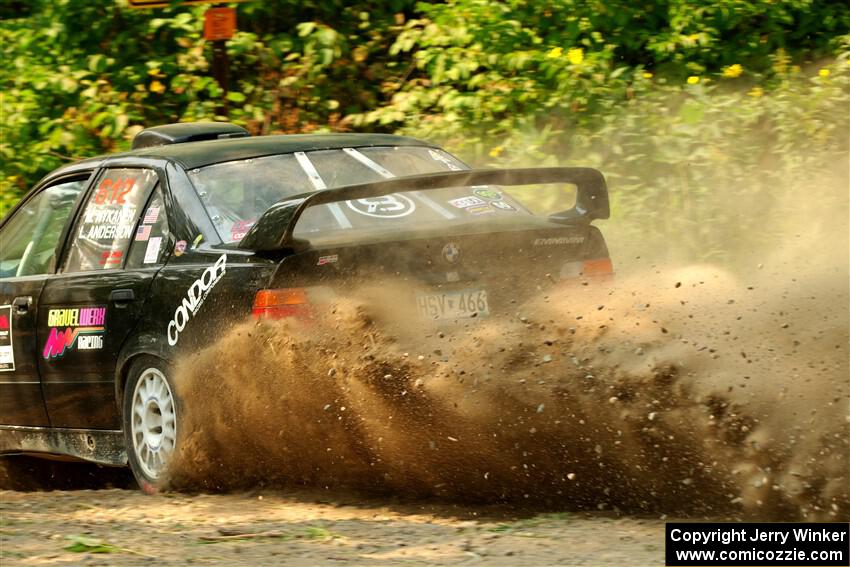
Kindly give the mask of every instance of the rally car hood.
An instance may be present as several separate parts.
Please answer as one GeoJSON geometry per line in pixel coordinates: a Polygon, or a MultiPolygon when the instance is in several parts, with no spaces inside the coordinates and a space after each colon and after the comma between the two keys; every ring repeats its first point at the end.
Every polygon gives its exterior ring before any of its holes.
{"type": "MultiPolygon", "coordinates": [[[[294,238],[294,230],[303,213],[310,207],[355,199],[362,199],[409,191],[425,191],[453,187],[492,185],[502,185],[506,186],[554,183],[569,183],[577,186],[576,204],[573,209],[549,218],[555,222],[588,221],[607,218],[610,213],[607,189],[604,177],[599,171],[589,168],[524,168],[516,169],[453,171],[401,177],[296,195],[275,204],[266,211],[247,233],[238,245],[241,249],[263,252],[297,251],[311,247],[312,241],[294,238]]],[[[550,222],[527,217],[523,220],[498,221],[504,223],[506,228],[513,226],[517,229],[529,228],[529,223],[550,222]]],[[[459,224],[453,231],[480,231],[482,222],[468,222],[459,224]]],[[[369,238],[377,238],[371,232],[369,238]]],[[[347,239],[355,236],[349,233],[347,239]]]]}

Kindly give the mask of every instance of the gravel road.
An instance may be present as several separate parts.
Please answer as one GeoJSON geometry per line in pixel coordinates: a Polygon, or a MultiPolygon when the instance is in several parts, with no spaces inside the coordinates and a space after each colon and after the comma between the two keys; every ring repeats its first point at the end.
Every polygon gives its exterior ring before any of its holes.
{"type": "Polygon", "coordinates": [[[524,513],[501,507],[464,507],[432,502],[397,502],[304,492],[201,495],[169,494],[147,497],[134,490],[109,489],[21,493],[0,491],[0,561],[4,566],[85,564],[90,565],[206,564],[367,565],[428,564],[529,565],[663,565],[663,520],[655,518],[617,517],[611,514],[581,513],[524,513]]]}

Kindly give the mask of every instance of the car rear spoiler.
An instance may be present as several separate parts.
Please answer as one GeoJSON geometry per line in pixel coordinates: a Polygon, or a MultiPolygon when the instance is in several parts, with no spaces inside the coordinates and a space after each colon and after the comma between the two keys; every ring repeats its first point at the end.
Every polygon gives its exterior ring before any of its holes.
{"type": "Polygon", "coordinates": [[[272,205],[251,228],[237,246],[241,249],[263,252],[279,251],[294,249],[299,243],[293,236],[295,226],[305,210],[310,207],[344,201],[376,197],[401,192],[430,190],[454,187],[493,185],[509,186],[554,183],[569,183],[577,186],[577,197],[574,209],[551,216],[552,220],[559,222],[582,219],[588,221],[608,218],[610,213],[607,187],[603,174],[592,168],[552,167],[548,168],[531,168],[451,171],[393,178],[296,195],[272,205]]]}

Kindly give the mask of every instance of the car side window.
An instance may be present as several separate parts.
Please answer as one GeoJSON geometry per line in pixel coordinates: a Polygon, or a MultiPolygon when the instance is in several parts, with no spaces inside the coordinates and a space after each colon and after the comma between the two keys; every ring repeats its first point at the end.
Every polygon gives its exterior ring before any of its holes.
{"type": "Polygon", "coordinates": [[[166,254],[166,246],[169,241],[169,230],[161,187],[156,187],[134,235],[125,266],[126,269],[133,269],[162,263],[166,254]]]}
{"type": "Polygon", "coordinates": [[[88,176],[79,178],[63,181],[42,190],[27,201],[9,220],[0,232],[0,277],[17,277],[52,273],[55,269],[57,245],[76,202],[86,185],[88,176]]]}
{"type": "Polygon", "coordinates": [[[158,180],[156,172],[150,169],[132,168],[106,169],[91,192],[71,234],[71,247],[64,268],[65,273],[121,268],[135,233],[137,222],[144,204],[158,180]]]}

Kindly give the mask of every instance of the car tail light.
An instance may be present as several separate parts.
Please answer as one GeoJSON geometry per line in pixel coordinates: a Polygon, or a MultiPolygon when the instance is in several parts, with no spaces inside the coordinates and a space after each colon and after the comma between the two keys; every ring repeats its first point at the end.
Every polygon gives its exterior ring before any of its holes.
{"type": "Polygon", "coordinates": [[[582,268],[582,275],[586,277],[605,276],[609,276],[613,275],[613,266],[610,258],[607,257],[601,258],[589,260],[584,260],[582,268]]]}
{"type": "Polygon", "coordinates": [[[252,312],[255,319],[278,319],[292,317],[304,320],[310,320],[313,314],[308,299],[306,290],[302,288],[287,288],[283,289],[267,289],[258,291],[255,297],[252,312]]]}
{"type": "Polygon", "coordinates": [[[600,278],[609,279],[613,277],[613,266],[609,257],[608,257],[566,263],[562,266],[560,275],[562,280],[569,280],[577,278],[591,278],[595,279],[600,278]]]}

